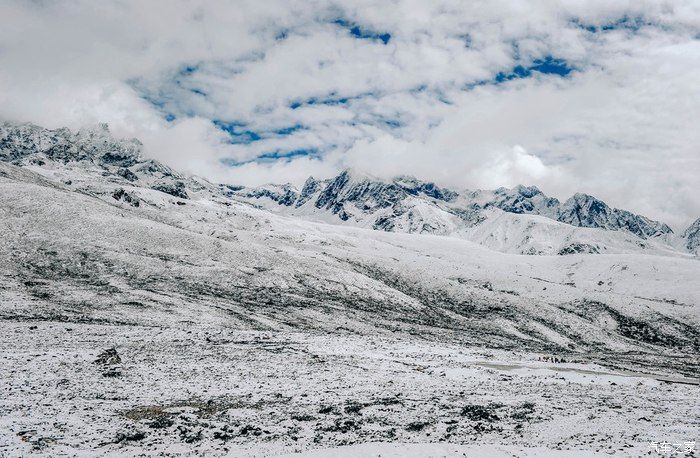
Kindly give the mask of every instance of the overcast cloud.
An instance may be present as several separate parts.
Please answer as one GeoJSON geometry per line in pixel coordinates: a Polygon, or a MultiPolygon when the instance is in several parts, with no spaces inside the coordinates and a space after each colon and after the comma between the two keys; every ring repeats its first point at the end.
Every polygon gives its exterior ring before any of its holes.
{"type": "Polygon", "coordinates": [[[700,2],[590,1],[320,1],[150,1],[136,0],[102,1],[0,1],[0,118],[76,128],[106,121],[116,135],[141,138],[147,154],[175,167],[219,181],[248,184],[288,181],[299,185],[307,176],[327,177],[348,166],[384,177],[405,173],[458,188],[491,188],[521,184],[536,185],[549,194],[563,199],[578,191],[598,196],[612,205],[664,220],[678,230],[700,215],[700,2]]]}

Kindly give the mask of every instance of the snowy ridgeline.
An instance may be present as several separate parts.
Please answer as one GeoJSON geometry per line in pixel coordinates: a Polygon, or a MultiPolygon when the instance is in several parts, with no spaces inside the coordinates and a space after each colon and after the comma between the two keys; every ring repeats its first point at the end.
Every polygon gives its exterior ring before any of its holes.
{"type": "Polygon", "coordinates": [[[538,188],[520,186],[510,189],[500,188],[494,191],[455,191],[404,176],[386,181],[348,170],[331,179],[323,180],[308,179],[300,191],[290,185],[268,185],[252,188],[222,186],[227,195],[278,213],[313,220],[393,232],[425,233],[463,238],[499,251],[521,254],[552,254],[646,252],[665,253],[697,253],[700,236],[700,218],[679,237],[665,224],[624,210],[616,209],[589,195],[578,193],[563,203],[545,195],[538,188]]]}
{"type": "Polygon", "coordinates": [[[0,338],[0,408],[0,455],[207,454],[265,455],[319,449],[316,456],[336,455],[335,446],[384,441],[366,453],[469,454],[560,456],[568,448],[589,456],[598,451],[644,455],[650,442],[694,440],[700,344],[700,290],[698,258],[687,250],[697,248],[699,222],[678,236],[662,224],[577,197],[562,204],[530,188],[469,193],[452,191],[405,177],[387,182],[345,173],[329,181],[308,181],[302,190],[273,186],[252,189],[217,185],[178,173],[141,155],[139,142],[114,140],[105,129],[78,132],[52,131],[29,125],[4,125],[0,130],[0,310],[4,331],[0,338]]]}
{"type": "MultiPolygon", "coordinates": [[[[233,185],[219,185],[220,193],[232,199],[248,202],[277,213],[310,220],[392,232],[425,233],[463,238],[502,252],[535,255],[539,254],[614,253],[694,254],[700,246],[700,218],[680,234],[675,234],[666,224],[613,207],[589,195],[578,193],[562,203],[545,195],[535,187],[500,188],[494,191],[456,191],[404,176],[387,181],[347,170],[332,179],[318,180],[310,177],[300,191],[291,185],[268,185],[252,188],[233,185]]],[[[191,192],[214,186],[201,179],[186,177],[155,161],[142,159],[139,140],[115,140],[105,126],[73,133],[67,129],[49,130],[31,125],[6,123],[0,129],[0,159],[17,164],[55,167],[59,164],[99,170],[102,175],[122,178],[126,185],[155,189],[185,199],[191,192]]],[[[115,189],[115,199],[138,204],[136,198],[123,189],[115,189]]]]}
{"type": "MultiPolygon", "coordinates": [[[[141,158],[139,142],[114,140],[105,128],[74,133],[64,129],[52,131],[29,125],[5,125],[0,134],[0,171],[4,232],[2,250],[5,288],[0,290],[13,304],[0,310],[4,316],[51,316],[145,323],[185,320],[223,321],[248,328],[313,329],[332,330],[339,326],[360,332],[417,331],[439,334],[461,328],[460,340],[499,347],[526,345],[533,348],[635,348],[648,345],[689,349],[697,346],[698,258],[662,241],[673,235],[664,224],[598,205],[610,217],[636,219],[646,238],[619,227],[612,229],[581,227],[559,221],[572,205],[547,198],[533,188],[461,194],[404,177],[388,184],[345,173],[327,182],[308,182],[300,194],[288,188],[288,200],[250,196],[258,191],[225,187],[178,173],[153,160],[141,158]],[[371,229],[384,212],[392,212],[395,232],[371,229]],[[441,221],[443,231],[425,231],[425,220],[441,221]],[[251,200],[292,213],[285,215],[249,204],[251,200]],[[212,301],[227,310],[222,316],[209,308],[212,301]],[[455,214],[458,208],[472,208],[469,216],[455,214]],[[520,256],[524,254],[555,253],[563,256],[520,256]],[[537,214],[514,213],[516,207],[528,211],[537,214]],[[415,214],[425,219],[418,228],[415,214]]],[[[600,222],[600,212],[586,219],[600,222]]]]}

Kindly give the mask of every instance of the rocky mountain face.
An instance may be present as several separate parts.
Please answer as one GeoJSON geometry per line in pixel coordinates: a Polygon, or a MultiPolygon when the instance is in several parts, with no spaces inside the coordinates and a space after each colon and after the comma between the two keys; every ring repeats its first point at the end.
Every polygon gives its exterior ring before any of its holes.
{"type": "MultiPolygon", "coordinates": [[[[471,193],[452,191],[407,177],[384,181],[350,172],[330,180],[308,180],[300,191],[291,186],[243,188],[180,175],[157,162],[141,158],[138,143],[112,140],[103,129],[75,133],[4,124],[0,129],[0,322],[1,391],[0,444],[1,456],[156,456],[173,453],[186,456],[267,456],[316,449],[334,456],[333,447],[347,443],[439,444],[438,451],[469,442],[478,447],[455,454],[481,456],[507,440],[509,456],[560,456],[563,448],[640,456],[649,452],[644,437],[693,437],[697,430],[700,335],[698,260],[688,255],[633,251],[654,244],[627,231],[572,226],[555,220],[560,204],[531,187],[471,193]],[[468,238],[402,234],[397,232],[463,233],[468,238]],[[519,256],[524,252],[572,256],[519,256]]],[[[415,452],[386,454],[397,456],[426,456],[432,451],[415,452]]],[[[686,241],[697,240],[697,230],[688,230],[686,241]]]]}
{"type": "Polygon", "coordinates": [[[41,161],[42,156],[51,160],[65,163],[71,161],[91,161],[108,166],[130,167],[136,164],[139,160],[142,144],[137,140],[116,140],[110,134],[107,126],[103,124],[96,129],[82,130],[75,133],[66,128],[51,130],[28,124],[19,124],[3,123],[0,127],[0,160],[17,162],[30,157],[37,161],[41,161]]]}
{"type": "MultiPolygon", "coordinates": [[[[160,162],[144,158],[141,153],[143,145],[137,139],[125,140],[115,139],[104,124],[92,129],[85,129],[75,132],[65,128],[51,130],[30,124],[16,124],[7,122],[0,125],[0,160],[23,166],[48,166],[52,164],[57,173],[76,167],[84,171],[129,184],[137,183],[182,199],[188,199],[186,187],[198,189],[202,186],[195,181],[177,173],[160,162]]],[[[129,194],[122,189],[116,189],[114,193],[115,199],[129,199],[129,194]]],[[[73,184],[71,180],[65,180],[67,185],[73,184]]]]}
{"type": "Polygon", "coordinates": [[[674,232],[664,223],[651,220],[643,216],[634,214],[624,210],[610,208],[607,204],[589,195],[577,193],[566,201],[559,209],[557,220],[576,226],[583,227],[600,228],[610,230],[621,230],[626,231],[644,239],[674,232]]]}
{"type": "MultiPolygon", "coordinates": [[[[65,183],[84,192],[97,192],[95,180],[82,177],[99,175],[101,180],[116,186],[98,191],[133,206],[140,205],[139,193],[129,187],[150,189],[176,198],[181,206],[193,195],[205,189],[208,195],[248,202],[276,212],[390,232],[419,233],[460,236],[497,250],[526,254],[605,253],[612,244],[617,251],[637,251],[651,246],[645,240],[675,236],[667,225],[627,211],[613,208],[592,196],[576,194],[563,203],[546,195],[536,187],[517,186],[511,189],[501,188],[491,191],[458,191],[406,176],[385,180],[347,169],[332,179],[318,180],[310,176],[300,190],[289,184],[247,188],[233,185],[214,185],[204,180],[181,175],[159,162],[142,157],[142,144],[137,140],[119,140],[112,137],[105,125],[75,132],[65,129],[50,130],[29,124],[3,123],[0,127],[0,160],[21,166],[38,167],[62,177],[65,183]],[[566,228],[601,229],[622,235],[611,238],[594,232],[574,231],[566,228]],[[513,218],[500,218],[495,212],[510,214],[513,218]],[[546,224],[546,220],[564,224],[554,226],[546,224]],[[526,219],[527,214],[545,219],[526,219]],[[69,170],[79,170],[88,174],[73,173],[69,170]]],[[[689,228],[683,245],[692,252],[697,249],[697,231],[689,228]]]]}
{"type": "Polygon", "coordinates": [[[698,218],[685,230],[682,237],[684,238],[686,248],[691,252],[697,254],[700,249],[700,218],[698,218]]]}
{"type": "Polygon", "coordinates": [[[280,205],[292,208],[310,208],[336,215],[338,219],[349,223],[371,221],[370,227],[387,231],[427,232],[443,234],[445,229],[451,225],[466,228],[474,226],[484,220],[484,210],[495,208],[508,213],[538,215],[576,227],[602,229],[629,233],[641,239],[653,238],[674,233],[668,225],[627,211],[609,207],[605,202],[588,195],[577,193],[562,204],[558,199],[546,196],[536,187],[518,186],[512,189],[500,188],[494,191],[458,191],[440,187],[435,184],[404,176],[386,181],[346,170],[334,178],[327,180],[308,179],[300,192],[290,185],[269,185],[257,188],[245,188],[233,194],[253,200],[267,199],[280,205]]]}

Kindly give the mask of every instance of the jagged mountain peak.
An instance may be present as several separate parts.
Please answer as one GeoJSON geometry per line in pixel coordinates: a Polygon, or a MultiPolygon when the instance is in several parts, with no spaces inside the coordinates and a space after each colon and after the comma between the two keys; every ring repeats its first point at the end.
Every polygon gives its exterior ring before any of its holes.
{"type": "Polygon", "coordinates": [[[494,208],[507,213],[542,216],[571,226],[628,232],[642,239],[673,233],[667,225],[624,210],[612,208],[600,199],[585,193],[576,193],[562,204],[558,199],[545,195],[538,187],[519,185],[512,188],[501,187],[493,191],[464,191],[460,192],[406,175],[397,176],[391,179],[382,179],[354,169],[345,169],[334,177],[322,181],[309,176],[299,193],[293,188],[278,188],[260,187],[242,191],[241,195],[250,198],[267,198],[286,207],[308,208],[304,214],[319,212],[328,212],[342,221],[389,231],[403,230],[438,233],[465,230],[484,220],[483,211],[494,208]]]}
{"type": "Polygon", "coordinates": [[[601,228],[612,230],[624,230],[644,239],[672,233],[672,229],[666,224],[652,220],[643,216],[634,214],[628,211],[610,207],[605,202],[590,195],[582,193],[576,193],[563,204],[560,209],[558,220],[570,224],[582,227],[601,228]]]}
{"type": "Polygon", "coordinates": [[[142,143],[136,139],[117,139],[113,137],[106,123],[73,132],[68,128],[48,129],[29,123],[21,123],[3,122],[0,126],[0,153],[2,159],[12,161],[22,160],[30,156],[42,155],[46,158],[58,162],[93,161],[126,167],[132,166],[142,159],[142,143]]]}
{"type": "Polygon", "coordinates": [[[700,218],[698,218],[684,231],[682,237],[685,241],[686,248],[691,252],[696,253],[700,252],[700,218]]]}
{"type": "MultiPolygon", "coordinates": [[[[253,188],[225,185],[211,187],[210,191],[231,198],[246,200],[274,211],[281,208],[301,217],[396,232],[413,232],[468,237],[471,229],[499,212],[521,216],[530,215],[549,218],[549,223],[537,218],[527,218],[517,221],[507,218],[496,219],[512,227],[500,234],[518,238],[517,231],[531,232],[536,225],[552,226],[551,221],[577,227],[624,232],[645,239],[673,233],[667,225],[624,210],[619,210],[588,194],[577,193],[563,203],[545,194],[537,187],[520,185],[510,188],[499,188],[493,191],[458,191],[407,175],[384,179],[357,169],[349,168],[328,179],[308,178],[300,189],[290,184],[270,184],[253,188]]],[[[118,183],[128,193],[128,186],[154,189],[183,199],[211,185],[178,175],[162,163],[141,157],[141,143],[136,140],[121,140],[113,138],[106,124],[74,132],[64,128],[51,130],[30,124],[2,123],[0,127],[0,160],[41,168],[44,160],[48,162],[46,167],[59,174],[64,165],[88,176],[96,174],[118,183]]],[[[697,248],[697,231],[687,231],[691,235],[684,239],[690,250],[697,248]]],[[[522,244],[532,244],[532,236],[522,236],[522,244]]],[[[552,245],[543,251],[538,248],[537,253],[560,249],[552,245]]],[[[545,229],[537,237],[551,237],[545,229]]],[[[489,234],[482,233],[478,236],[488,240],[489,234]]],[[[555,229],[563,234],[571,229],[555,229]]],[[[90,183],[86,178],[85,189],[90,189],[90,183]]],[[[625,239],[633,245],[642,243],[625,239]]],[[[512,239],[506,246],[513,247],[512,239]]]]}
{"type": "Polygon", "coordinates": [[[526,186],[519,184],[512,188],[499,187],[493,192],[503,195],[516,193],[525,197],[533,197],[537,195],[543,194],[539,188],[535,186],[526,186]]]}
{"type": "MultiPolygon", "coordinates": [[[[16,165],[33,167],[42,173],[56,173],[83,190],[93,192],[94,174],[119,182],[128,187],[142,186],[168,194],[181,199],[187,199],[191,192],[196,192],[205,188],[218,189],[205,180],[193,177],[185,177],[158,161],[143,157],[142,152],[143,145],[138,139],[120,139],[113,136],[107,124],[100,124],[74,131],[67,128],[49,129],[29,123],[3,122],[0,126],[0,161],[10,162],[16,165]]],[[[113,189],[114,195],[124,195],[124,189],[113,189]]]]}

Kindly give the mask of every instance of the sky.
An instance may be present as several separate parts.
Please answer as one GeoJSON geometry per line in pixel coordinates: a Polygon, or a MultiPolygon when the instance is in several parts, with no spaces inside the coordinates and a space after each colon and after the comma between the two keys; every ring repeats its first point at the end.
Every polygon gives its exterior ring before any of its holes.
{"type": "Polygon", "coordinates": [[[489,189],[531,184],[562,200],[577,192],[592,194],[612,205],[667,222],[678,231],[700,215],[700,1],[556,1],[354,0],[350,1],[292,0],[187,1],[183,0],[0,0],[0,119],[76,129],[106,122],[117,137],[137,137],[144,143],[144,154],[178,169],[220,182],[253,185],[271,182],[301,184],[309,176],[328,178],[348,167],[383,178],[406,174],[458,189],[489,189]]]}

